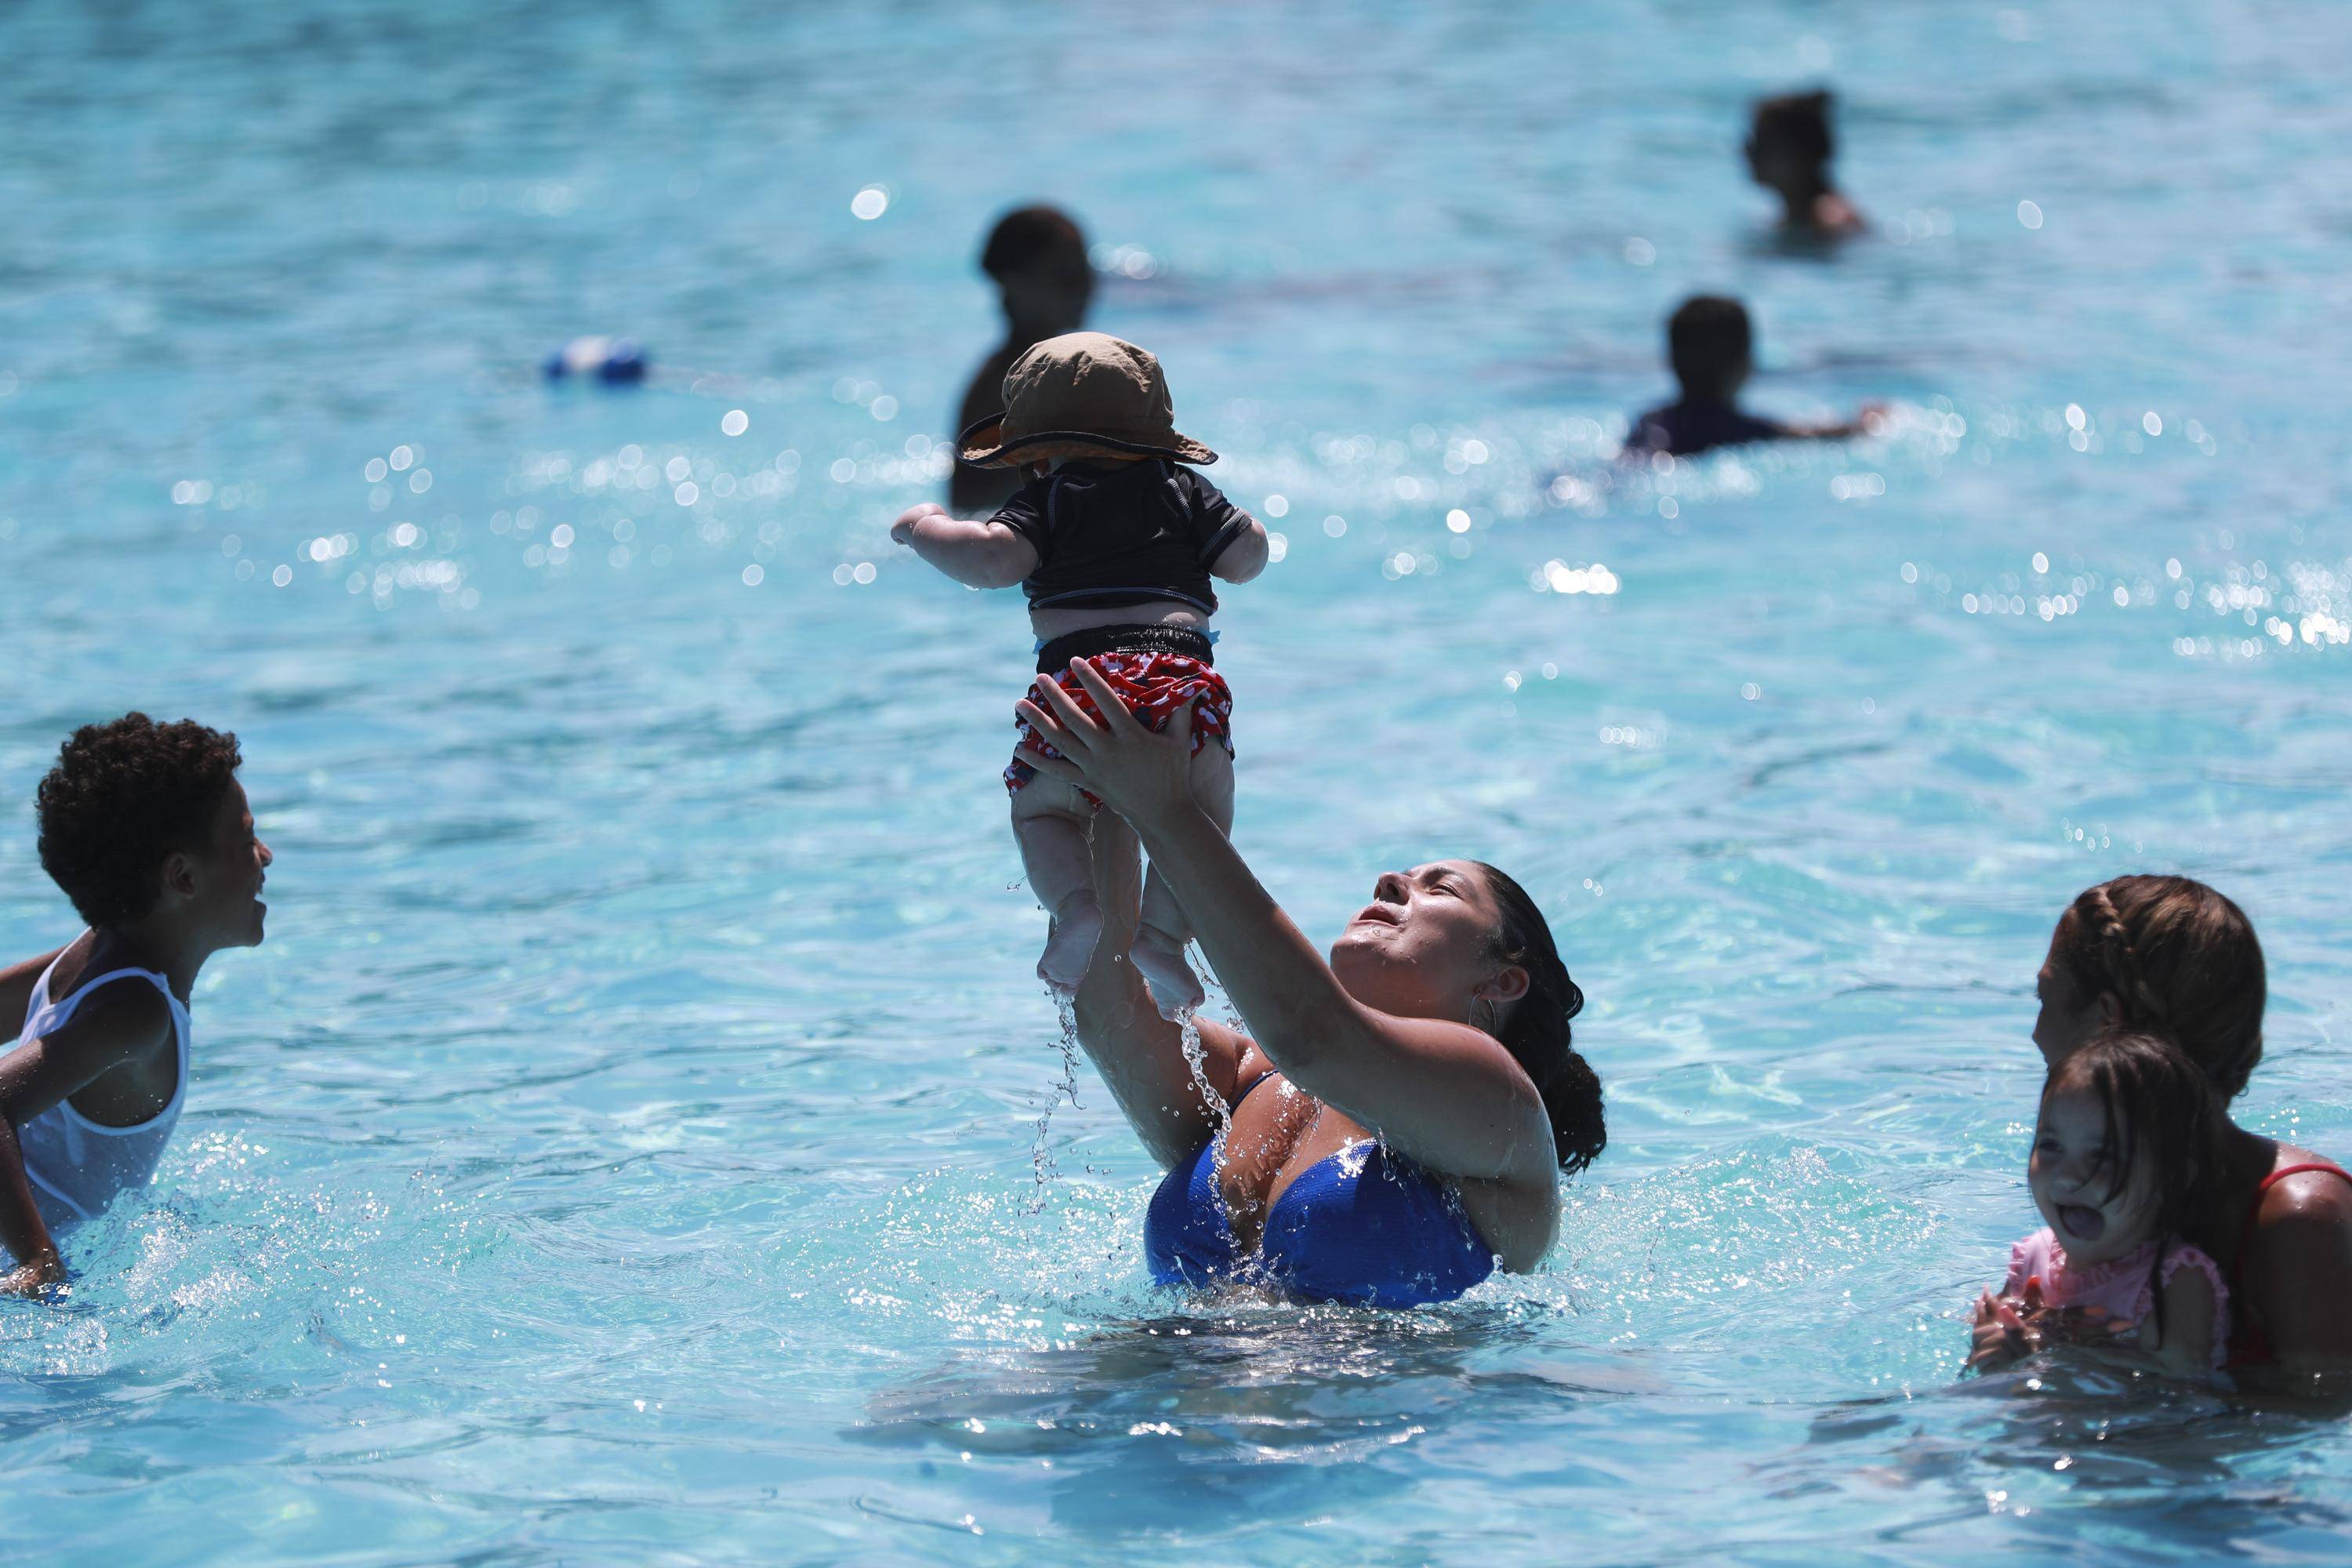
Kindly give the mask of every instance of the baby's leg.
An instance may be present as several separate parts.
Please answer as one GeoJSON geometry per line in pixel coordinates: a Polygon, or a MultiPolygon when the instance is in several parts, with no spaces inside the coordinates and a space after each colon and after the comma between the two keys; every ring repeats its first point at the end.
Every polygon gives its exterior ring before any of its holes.
{"type": "MultiPolygon", "coordinates": [[[[1139,930],[1130,953],[1163,1016],[1173,1018],[1182,1012],[1197,1009],[1206,999],[1203,986],[1187,961],[1185,950],[1192,935],[1192,925],[1155,865],[1147,875],[1139,930]]],[[[1192,758],[1190,778],[1192,796],[1222,831],[1230,832],[1234,812],[1234,772],[1232,759],[1213,737],[1192,758]]]]}
{"type": "Polygon", "coordinates": [[[1036,970],[1040,978],[1060,990],[1075,990],[1082,978],[1103,924],[1093,884],[1089,837],[1094,811],[1073,784],[1038,775],[1010,795],[1013,827],[1032,890],[1051,916],[1050,932],[1036,970]]]}

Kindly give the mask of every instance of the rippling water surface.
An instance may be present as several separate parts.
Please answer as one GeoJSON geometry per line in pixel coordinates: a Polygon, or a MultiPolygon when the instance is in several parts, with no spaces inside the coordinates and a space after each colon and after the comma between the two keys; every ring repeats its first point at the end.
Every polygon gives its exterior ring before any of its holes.
{"type": "Polygon", "coordinates": [[[69,725],[133,706],[235,728],[275,868],[271,942],[204,974],[190,1109],[155,1191],[75,1237],[70,1302],[0,1307],[0,1443],[16,1551],[141,1562],[1418,1561],[1969,1559],[2010,1550],[2095,1561],[2342,1559],[2352,1476],[2339,1418],[2020,1381],[1958,1387],[1961,1306],[2024,1231],[2032,978],[2056,910],[2083,884],[2132,868],[2189,870],[2246,904],[2273,960],[2270,1059],[2241,1108],[2249,1124],[2347,1156],[2345,723],[2352,715],[2352,447],[2343,433],[2352,228],[2343,19],[2290,5],[1222,7],[1174,3],[1108,37],[1090,7],[334,6],[14,12],[0,250],[0,952],[26,954],[73,931],[33,857],[32,786],[69,725]],[[1381,868],[1450,853],[1495,859],[1536,891],[1592,1003],[1577,1033],[1609,1084],[1612,1135],[1547,1271],[1407,1316],[1196,1302],[1149,1286],[1137,1236],[1153,1172],[1089,1076],[1066,1099],[1055,1016],[1028,974],[1039,939],[994,784],[1027,655],[1016,603],[960,591],[887,542],[888,519],[933,489],[950,410],[993,323],[971,258],[996,210],[1041,195],[1070,203],[1101,243],[1100,324],[1164,354],[1185,426],[1228,454],[1213,476],[1286,536],[1286,558],[1228,601],[1245,853],[1309,931],[1332,932],[1381,868]],[[1610,460],[1626,413],[1663,396],[1659,321],[1697,288],[1744,293],[1762,332],[1756,405],[1793,416],[1895,399],[1885,438],[1636,470],[1610,460]],[[1843,91],[1844,176],[1880,233],[1831,258],[1776,245],[1735,155],[1746,100],[1817,79],[1843,91]],[[549,389],[535,362],[582,331],[635,333],[661,368],[637,393],[549,389]]]}

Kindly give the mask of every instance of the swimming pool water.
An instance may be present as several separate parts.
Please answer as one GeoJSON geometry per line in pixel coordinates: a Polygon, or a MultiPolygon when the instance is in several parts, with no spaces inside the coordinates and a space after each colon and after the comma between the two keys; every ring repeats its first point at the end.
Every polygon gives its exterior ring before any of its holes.
{"type": "Polygon", "coordinates": [[[1957,1386],[1963,1306],[2025,1231],[2032,972],[2064,900],[2125,869],[2182,868],[2244,903],[2273,960],[2269,1059],[2240,1109],[2250,1125],[2347,1154],[2344,781],[2352,689],[2346,28],[2326,8],[2257,4],[1980,7],[1156,5],[1109,37],[1091,8],[331,5],[94,16],[55,4],[14,12],[0,253],[0,953],[29,954],[72,933],[34,858],[31,789],[68,726],[133,706],[235,728],[274,868],[270,942],[206,970],[188,1113],[155,1193],[74,1237],[69,1302],[0,1305],[0,1448],[16,1552],[138,1563],[924,1562],[1930,1560],[2341,1560],[2352,1479],[2340,1416],[2014,1379],[1957,1386]],[[1164,356],[1183,426],[1227,454],[1211,476],[1285,535],[1285,559],[1227,600],[1244,852],[1309,932],[1331,933],[1382,868],[1454,853],[1496,860],[1535,891],[1591,1003],[1577,1033],[1608,1085],[1612,1137],[1546,1269],[1411,1315],[1194,1301],[1148,1285],[1139,1228],[1154,1173],[1089,1073],[1066,1074],[996,783],[1028,647],[1014,602],[961,592],[887,543],[890,517],[933,490],[950,410],[995,325],[971,258],[996,211],[1036,196],[1069,203],[1102,247],[1098,324],[1164,356]],[[1885,438],[1628,470],[1606,456],[1626,414],[1663,397],[1660,321],[1697,289],[1743,293],[1760,327],[1759,409],[1796,416],[1896,400],[1885,438]],[[1843,92],[1841,173],[1880,235],[1829,258],[1776,245],[1735,151],[1749,98],[1820,79],[1843,92]],[[620,395],[540,384],[539,358],[587,331],[646,341],[656,383],[620,395]]]}

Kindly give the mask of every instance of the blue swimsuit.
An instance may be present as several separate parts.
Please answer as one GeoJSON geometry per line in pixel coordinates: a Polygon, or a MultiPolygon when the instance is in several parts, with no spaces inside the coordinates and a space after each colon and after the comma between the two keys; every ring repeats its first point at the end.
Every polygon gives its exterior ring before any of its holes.
{"type": "MultiPolygon", "coordinates": [[[[1258,1258],[1238,1258],[1227,1213],[1215,1179],[1223,1138],[1220,1135],[1169,1171],[1151,1200],[1145,1224],[1146,1252],[1155,1282],[1200,1288],[1245,1278],[1264,1279],[1294,1298],[1402,1309],[1453,1300],[1489,1276],[1496,1262],[1452,1192],[1416,1164],[1371,1142],[1343,1149],[1297,1174],[1267,1215],[1258,1258]]],[[[1241,1097],[1273,1077],[1269,1072],[1241,1097]]]]}

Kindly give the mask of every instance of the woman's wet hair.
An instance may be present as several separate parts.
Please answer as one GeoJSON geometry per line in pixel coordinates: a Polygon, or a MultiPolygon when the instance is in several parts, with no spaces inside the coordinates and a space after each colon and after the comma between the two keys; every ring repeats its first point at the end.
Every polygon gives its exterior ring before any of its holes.
{"type": "Polygon", "coordinates": [[[997,280],[1043,266],[1082,273],[1089,267],[1087,241],[1076,222],[1058,209],[1045,205],[1014,209],[998,221],[987,238],[979,262],[983,272],[997,280]]]}
{"type": "Polygon", "coordinates": [[[1701,295],[1686,299],[1667,321],[1668,361],[1686,397],[1723,397],[1734,391],[1752,363],[1752,327],[1748,312],[1737,298],[1701,295]]]}
{"type": "Polygon", "coordinates": [[[1782,95],[1759,100],[1754,109],[1752,132],[1754,142],[1759,147],[1769,144],[1783,148],[1818,164],[1826,163],[1835,153],[1830,114],[1832,98],[1827,90],[1782,95]]]}
{"type": "Polygon", "coordinates": [[[1559,1163],[1570,1173],[1587,1167],[1603,1150],[1606,1141],[1601,1085],[1595,1071],[1573,1047],[1570,1023],[1583,1006],[1584,997],[1561,961],[1547,921],[1528,894],[1513,879],[1491,865],[1475,863],[1501,908],[1503,920],[1495,942],[1499,957],[1528,971],[1529,990],[1513,1004],[1497,1037],[1538,1087],[1552,1127],[1559,1163]]]}
{"type": "Polygon", "coordinates": [[[2266,999],[2266,971],[2261,946],[2246,916],[2233,901],[2201,882],[2179,876],[2135,875],[2099,884],[2080,894],[2058,922],[2053,954],[2084,1004],[2106,994],[2116,997],[2118,1025],[2167,1037],[2197,1065],[2224,1103],[2241,1094],[2262,1056],[2262,1020],[2266,999]]]}
{"type": "MultiPolygon", "coordinates": [[[[2147,1032],[2120,1027],[2105,1031],[2050,1068],[2041,1094],[2043,1104],[2063,1089],[2086,1090],[2100,1102],[2111,1178],[2104,1201],[2114,1202],[2141,1172],[2155,1185],[2158,1256],[2154,1278],[2160,1280],[2170,1237],[2189,1228],[2192,1194],[2200,1177],[2214,1167],[2221,1114],[2212,1085],[2200,1067],[2169,1040],[2147,1032]]],[[[2161,1296],[2158,1291],[2156,1320],[2158,1335],[2163,1334],[2161,1296]]]]}
{"type": "Polygon", "coordinates": [[[159,724],[137,710],[110,722],[79,728],[62,746],[58,762],[37,786],[38,858],[87,923],[101,930],[137,920],[151,910],[161,892],[162,864],[171,853],[204,847],[241,758],[236,736],[187,721],[159,724]]]}

